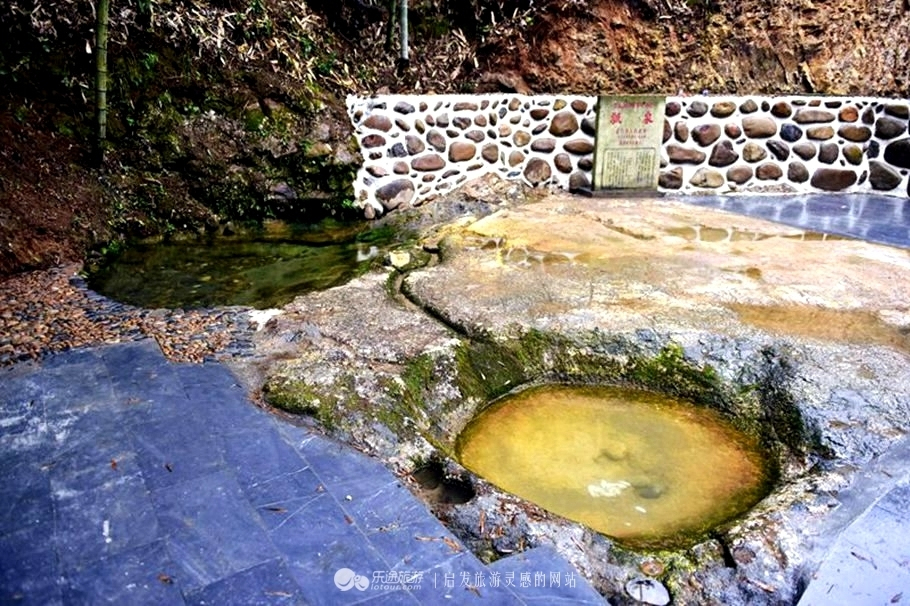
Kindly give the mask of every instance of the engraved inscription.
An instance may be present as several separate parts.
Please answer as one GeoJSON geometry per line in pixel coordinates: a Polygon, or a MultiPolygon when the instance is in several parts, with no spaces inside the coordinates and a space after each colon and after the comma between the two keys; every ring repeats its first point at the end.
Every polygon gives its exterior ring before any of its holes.
{"type": "Polygon", "coordinates": [[[659,166],[659,158],[656,150],[649,148],[641,148],[637,149],[609,149],[605,151],[601,182],[618,182],[625,188],[643,189],[654,187],[654,179],[655,165],[659,166]]]}
{"type": "Polygon", "coordinates": [[[594,189],[620,190],[625,189],[656,189],[658,182],[664,117],[665,97],[657,96],[630,95],[626,96],[599,96],[597,111],[597,127],[594,166],[594,189]]]}

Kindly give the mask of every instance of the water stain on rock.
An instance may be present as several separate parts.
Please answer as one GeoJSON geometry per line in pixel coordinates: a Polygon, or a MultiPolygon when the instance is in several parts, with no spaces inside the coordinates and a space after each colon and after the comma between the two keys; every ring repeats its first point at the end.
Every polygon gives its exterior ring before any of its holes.
{"type": "Polygon", "coordinates": [[[886,323],[875,312],[863,310],[844,310],[798,305],[791,306],[777,305],[766,306],[734,303],[729,306],[743,322],[774,333],[845,343],[879,345],[894,348],[910,355],[910,327],[902,327],[886,323]]]}

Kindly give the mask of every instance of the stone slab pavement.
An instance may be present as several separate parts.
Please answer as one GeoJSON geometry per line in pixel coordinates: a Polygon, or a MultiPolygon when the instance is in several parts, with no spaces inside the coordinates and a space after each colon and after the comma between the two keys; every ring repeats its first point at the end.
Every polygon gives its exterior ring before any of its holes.
{"type": "Polygon", "coordinates": [[[265,604],[605,604],[604,600],[571,565],[550,549],[540,547],[485,567],[378,461],[254,406],[227,367],[219,364],[187,365],[167,362],[153,339],[134,343],[74,350],[0,370],[0,604],[238,605],[265,604]]]}
{"type": "Polygon", "coordinates": [[[910,476],[905,476],[839,535],[799,601],[799,606],[827,606],[831,605],[884,606],[910,603],[910,476]]]}
{"type": "Polygon", "coordinates": [[[694,205],[713,208],[820,232],[840,235],[903,248],[910,248],[910,198],[871,194],[831,194],[817,193],[801,195],[674,196],[676,200],[694,205]]]}
{"type": "Polygon", "coordinates": [[[860,605],[889,605],[910,603],[910,471],[910,440],[905,439],[863,470],[850,488],[838,495],[839,507],[830,516],[823,536],[829,538],[822,547],[825,555],[800,599],[799,606],[860,605]]]}

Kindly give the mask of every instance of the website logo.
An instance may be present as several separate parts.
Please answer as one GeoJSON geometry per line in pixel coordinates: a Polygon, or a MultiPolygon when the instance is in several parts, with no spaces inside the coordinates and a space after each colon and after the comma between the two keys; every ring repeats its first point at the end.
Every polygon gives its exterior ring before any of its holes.
{"type": "Polygon", "coordinates": [[[364,575],[359,575],[352,570],[347,568],[341,568],[334,574],[334,581],[337,588],[343,591],[347,591],[354,588],[360,591],[364,591],[370,587],[370,579],[364,575]]]}

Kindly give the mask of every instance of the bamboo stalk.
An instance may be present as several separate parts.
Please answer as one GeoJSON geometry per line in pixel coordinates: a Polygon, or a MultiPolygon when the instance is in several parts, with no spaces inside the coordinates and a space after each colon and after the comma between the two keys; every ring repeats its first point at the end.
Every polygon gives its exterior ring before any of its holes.
{"type": "Polygon", "coordinates": [[[401,42],[400,59],[406,66],[409,60],[408,22],[408,0],[400,0],[400,36],[401,42]]]}
{"type": "Polygon", "coordinates": [[[103,163],[104,155],[104,143],[106,138],[108,69],[107,62],[109,16],[110,0],[99,0],[97,15],[96,40],[96,117],[97,121],[96,142],[96,157],[99,165],[103,163]]]}
{"type": "Polygon", "coordinates": [[[398,8],[397,0],[387,0],[388,14],[389,16],[386,33],[385,47],[386,51],[391,52],[394,45],[394,39],[396,15],[398,8]]]}

